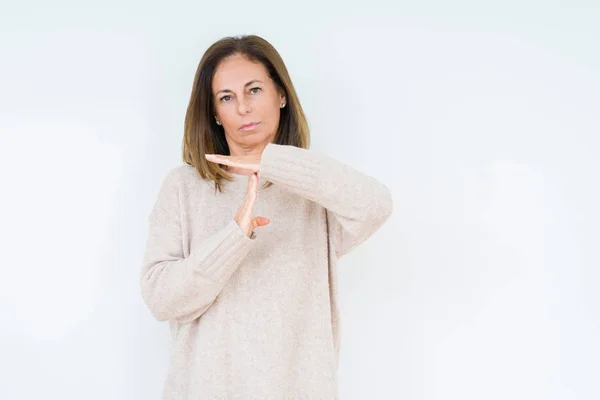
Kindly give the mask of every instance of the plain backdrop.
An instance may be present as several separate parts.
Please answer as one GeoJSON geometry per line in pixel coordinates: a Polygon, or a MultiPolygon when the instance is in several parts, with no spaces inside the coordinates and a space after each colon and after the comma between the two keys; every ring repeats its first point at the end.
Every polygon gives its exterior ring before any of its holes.
{"type": "Polygon", "coordinates": [[[49,1],[3,2],[0,9],[0,398],[4,400],[40,399],[83,400],[158,400],[168,364],[170,339],[167,324],[154,321],[142,301],[138,282],[148,217],[162,177],[180,163],[183,121],[196,67],[206,47],[223,36],[255,32],[271,42],[285,59],[309,120],[314,147],[389,184],[395,200],[394,214],[380,231],[340,262],[342,333],[340,388],[341,399],[466,400],[600,399],[600,268],[599,233],[600,109],[600,5],[597,1],[409,2],[249,2],[49,1]]]}

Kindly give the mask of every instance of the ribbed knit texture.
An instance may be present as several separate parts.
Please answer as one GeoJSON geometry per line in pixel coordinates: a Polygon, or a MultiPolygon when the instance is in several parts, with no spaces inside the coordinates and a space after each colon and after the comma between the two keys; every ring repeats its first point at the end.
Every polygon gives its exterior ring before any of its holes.
{"type": "Polygon", "coordinates": [[[392,211],[392,200],[388,188],[377,180],[327,156],[297,147],[269,144],[262,154],[260,184],[269,181],[274,185],[259,192],[253,215],[271,219],[269,226],[257,228],[249,239],[233,219],[245,196],[248,176],[236,175],[234,182],[225,182],[223,192],[215,192],[214,183],[201,179],[193,167],[185,165],[174,168],[164,179],[149,219],[148,236],[141,274],[141,289],[144,300],[153,316],[160,321],[169,321],[173,340],[169,368],[163,391],[163,400],[232,399],[338,399],[337,370],[340,336],[337,297],[337,260],[371,236],[388,218],[392,211]]]}

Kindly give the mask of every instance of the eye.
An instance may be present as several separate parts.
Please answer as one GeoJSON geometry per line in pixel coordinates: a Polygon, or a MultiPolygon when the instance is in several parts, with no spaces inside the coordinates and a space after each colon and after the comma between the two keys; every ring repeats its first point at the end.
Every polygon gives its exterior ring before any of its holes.
{"type": "Polygon", "coordinates": [[[220,98],[221,103],[222,102],[226,102],[230,100],[231,96],[230,95],[226,95],[220,98]]]}
{"type": "Polygon", "coordinates": [[[258,87],[254,87],[250,89],[250,92],[254,94],[255,94],[262,90],[262,88],[258,87]]]}

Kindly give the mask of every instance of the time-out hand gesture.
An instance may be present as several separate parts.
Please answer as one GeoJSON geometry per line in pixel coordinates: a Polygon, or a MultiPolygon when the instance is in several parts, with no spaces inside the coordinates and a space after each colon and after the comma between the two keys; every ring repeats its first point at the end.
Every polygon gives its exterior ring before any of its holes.
{"type": "Polygon", "coordinates": [[[264,217],[254,216],[253,208],[258,195],[258,172],[260,169],[260,163],[261,159],[260,155],[230,156],[211,154],[207,154],[206,159],[211,162],[247,170],[252,172],[248,179],[248,184],[246,196],[242,204],[236,213],[235,220],[249,238],[256,227],[269,225],[270,220],[264,217]]]}

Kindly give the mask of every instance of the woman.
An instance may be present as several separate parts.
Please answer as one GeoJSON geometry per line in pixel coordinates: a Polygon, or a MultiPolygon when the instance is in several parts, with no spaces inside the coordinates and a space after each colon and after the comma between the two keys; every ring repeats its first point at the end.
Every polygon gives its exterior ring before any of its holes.
{"type": "Polygon", "coordinates": [[[163,399],[337,399],[337,368],[339,345],[339,328],[337,298],[337,260],[368,238],[386,221],[392,210],[391,192],[383,184],[333,159],[309,150],[308,125],[293,85],[280,55],[268,42],[256,35],[221,39],[208,49],[199,63],[186,116],[183,149],[184,165],[174,168],[163,181],[149,220],[149,232],[141,276],[141,285],[144,301],[156,319],[169,322],[173,340],[169,372],[164,386],[163,399]]]}

